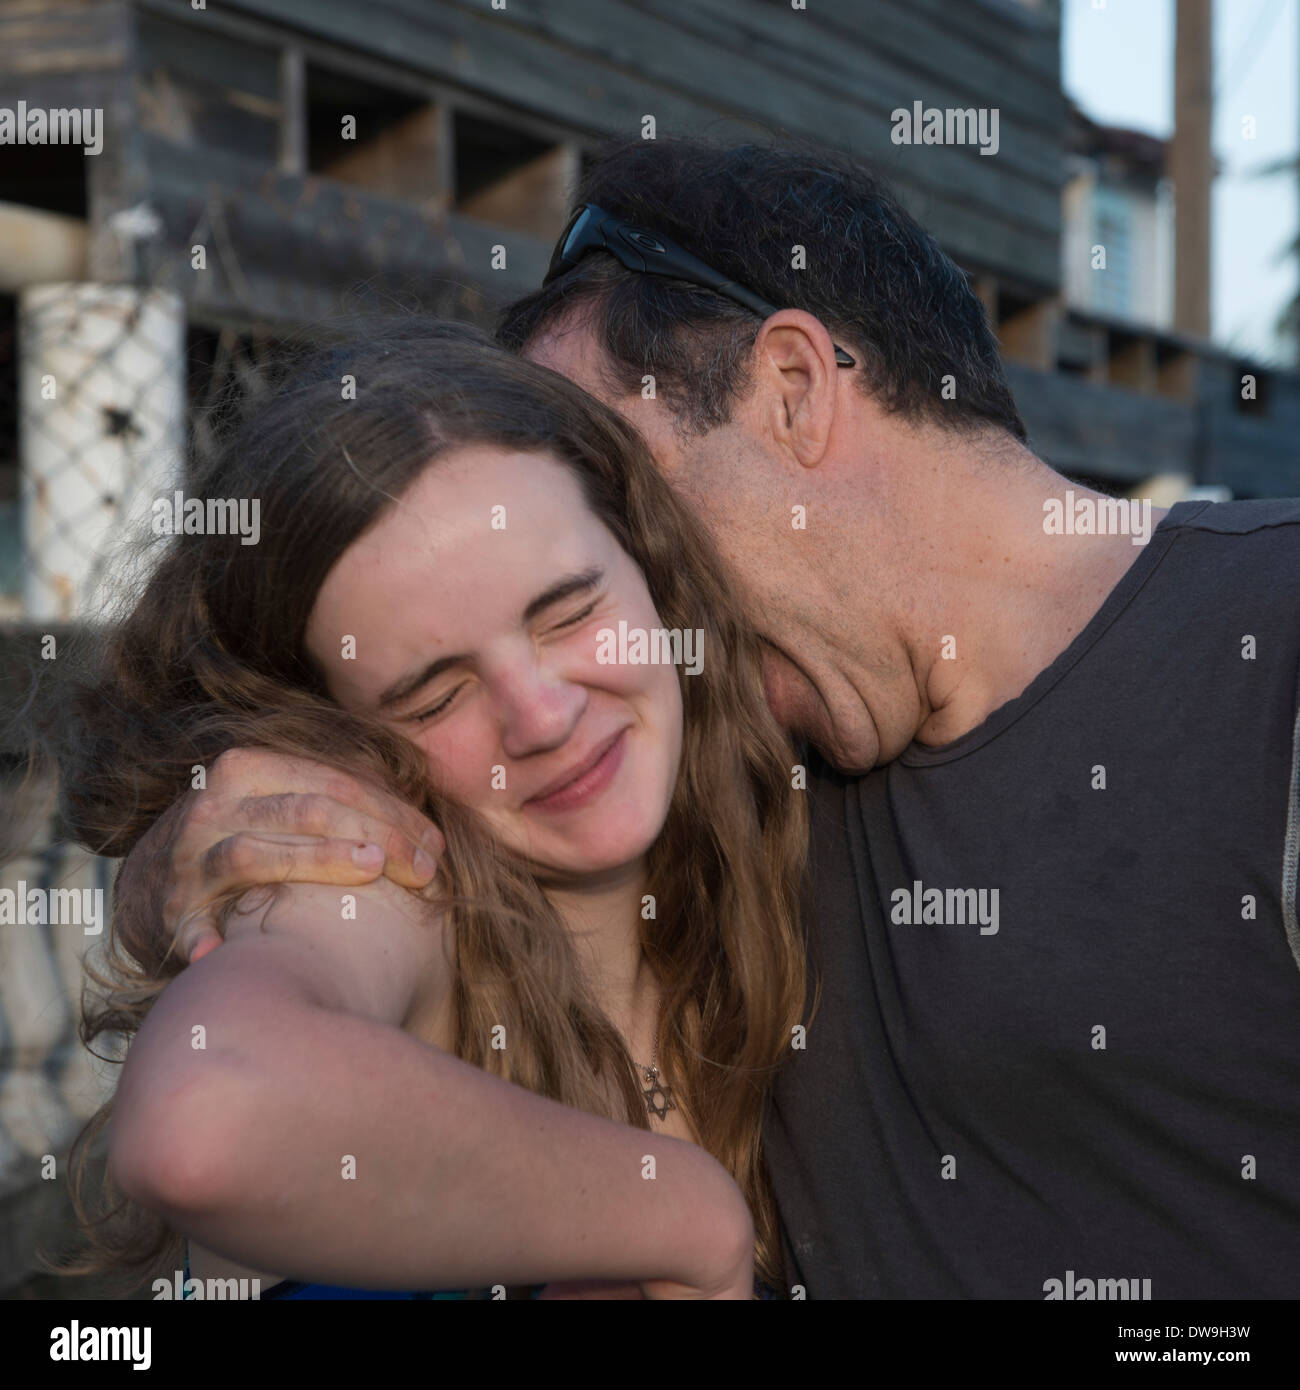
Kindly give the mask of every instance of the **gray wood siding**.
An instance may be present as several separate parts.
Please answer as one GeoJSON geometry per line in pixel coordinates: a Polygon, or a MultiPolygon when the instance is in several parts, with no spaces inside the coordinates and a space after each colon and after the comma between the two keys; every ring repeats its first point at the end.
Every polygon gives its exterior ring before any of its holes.
{"type": "Polygon", "coordinates": [[[550,247],[452,212],[434,223],[408,204],[358,192],[329,180],[277,173],[221,151],[207,150],[198,162],[188,150],[156,136],[140,134],[138,152],[148,173],[147,200],[160,216],[164,233],[147,244],[145,255],[148,282],[176,290],[199,321],[298,322],[329,319],[350,309],[418,306],[429,312],[483,317],[488,304],[507,301],[535,287],[543,276],[550,247]],[[508,269],[492,270],[492,245],[509,242],[508,269]],[[189,248],[197,242],[206,246],[207,269],[192,270],[189,248]]]}
{"type": "Polygon", "coordinates": [[[25,80],[21,94],[26,98],[27,82],[59,74],[116,69],[124,62],[127,49],[128,17],[123,0],[9,0],[0,6],[0,77],[18,76],[25,80]]]}
{"type": "Polygon", "coordinates": [[[1059,29],[1053,10],[1035,14],[978,0],[853,0],[794,12],[784,0],[517,0],[497,12],[478,0],[239,0],[227,7],[328,39],[572,127],[591,136],[639,131],[642,115],[654,114],[659,133],[710,133],[730,139],[787,132],[844,148],[873,163],[958,260],[1045,293],[1059,284],[1060,187],[1065,105],[1059,82],[1059,29]],[[927,107],[997,108],[1000,151],[984,157],[974,147],[893,145],[890,112],[919,100],[927,107]]]}

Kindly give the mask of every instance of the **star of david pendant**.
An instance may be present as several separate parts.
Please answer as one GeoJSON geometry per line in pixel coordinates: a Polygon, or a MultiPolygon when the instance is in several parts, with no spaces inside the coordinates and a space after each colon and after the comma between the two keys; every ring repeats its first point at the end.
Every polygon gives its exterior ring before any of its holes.
{"type": "Polygon", "coordinates": [[[658,1067],[642,1067],[646,1084],[642,1093],[646,1100],[648,1112],[662,1120],[669,1111],[677,1108],[671,1094],[671,1089],[660,1083],[658,1067]]]}

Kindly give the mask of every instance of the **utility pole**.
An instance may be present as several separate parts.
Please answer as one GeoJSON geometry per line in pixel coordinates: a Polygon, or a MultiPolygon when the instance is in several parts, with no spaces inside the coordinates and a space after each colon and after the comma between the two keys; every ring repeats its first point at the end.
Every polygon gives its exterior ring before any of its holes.
{"type": "Polygon", "coordinates": [[[1213,102],[1212,91],[1213,67],[1212,42],[1214,0],[1176,0],[1175,127],[1170,149],[1170,172],[1175,187],[1175,268],[1174,329],[1194,337],[1209,338],[1211,323],[1211,188],[1213,172],[1212,133],[1213,102]]]}

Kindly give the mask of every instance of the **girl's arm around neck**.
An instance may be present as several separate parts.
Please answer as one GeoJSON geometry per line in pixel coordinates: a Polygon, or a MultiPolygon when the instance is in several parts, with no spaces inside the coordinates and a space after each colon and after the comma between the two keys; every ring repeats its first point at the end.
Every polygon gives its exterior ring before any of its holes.
{"type": "Polygon", "coordinates": [[[709,1295],[748,1297],[753,1230],[741,1193],[722,1167],[698,1146],[573,1110],[488,1074],[399,1030],[423,990],[448,987],[438,919],[413,894],[381,880],[357,890],[358,920],[340,920],[339,889],[291,884],[265,918],[242,918],[224,944],[169,984],[142,1027],[124,1066],[110,1132],[110,1165],[125,1195],[157,1211],[185,1235],[232,1260],[301,1280],[375,1288],[453,1288],[590,1279],[664,1281],[709,1295]]]}

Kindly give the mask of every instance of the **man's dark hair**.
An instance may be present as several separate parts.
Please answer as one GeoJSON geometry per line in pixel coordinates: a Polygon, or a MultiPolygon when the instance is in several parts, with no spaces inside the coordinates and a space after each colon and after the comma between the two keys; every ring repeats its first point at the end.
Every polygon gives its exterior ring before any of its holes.
{"type": "MultiPolygon", "coordinates": [[[[878,179],[850,157],[812,146],[723,145],[699,138],[673,137],[647,141],[632,137],[607,143],[582,178],[576,199],[676,241],[711,266],[776,305],[813,313],[860,363],[853,371],[864,390],[889,412],[961,431],[996,425],[1023,442],[1027,435],[1005,378],[996,339],[964,274],[878,179]],[[795,246],[805,247],[806,269],[792,268],[795,246]],[[943,377],[955,378],[955,399],[943,399],[943,377]]],[[[627,270],[608,253],[591,253],[567,273],[505,309],[497,327],[497,340],[514,352],[574,315],[588,324],[606,353],[608,385],[614,394],[635,394],[649,374],[685,434],[700,434],[729,421],[733,406],[749,389],[749,362],[761,318],[726,298],[678,280],[627,270]]]]}

